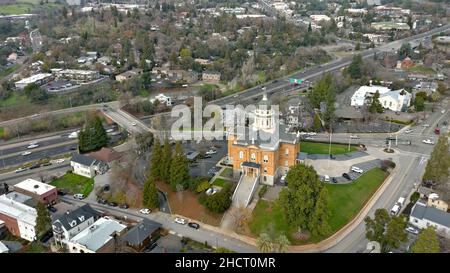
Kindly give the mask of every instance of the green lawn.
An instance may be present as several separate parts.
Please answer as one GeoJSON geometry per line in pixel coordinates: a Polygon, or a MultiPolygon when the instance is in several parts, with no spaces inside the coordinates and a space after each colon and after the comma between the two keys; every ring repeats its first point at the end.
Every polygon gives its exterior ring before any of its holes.
{"type": "Polygon", "coordinates": [[[33,5],[24,3],[25,4],[19,4],[5,5],[1,5],[0,8],[0,14],[10,15],[11,14],[17,14],[30,13],[34,8],[34,6],[33,5]]]}
{"type": "Polygon", "coordinates": [[[66,189],[71,194],[81,193],[85,196],[88,196],[91,191],[93,190],[94,184],[94,180],[90,178],[85,177],[71,173],[69,173],[51,182],[50,184],[60,189],[66,189]]]}
{"type": "MultiPolygon", "coordinates": [[[[386,178],[387,173],[378,168],[376,168],[367,172],[352,183],[343,185],[329,184],[325,185],[328,191],[329,199],[330,223],[331,231],[330,235],[336,232],[351,220],[361,210],[363,206],[386,178]]],[[[277,234],[284,233],[293,244],[313,242],[317,242],[325,238],[312,238],[307,242],[300,242],[293,239],[292,235],[297,229],[288,225],[280,207],[274,202],[265,201],[260,199],[252,213],[252,219],[248,225],[251,232],[256,236],[265,231],[272,229],[277,234]]]]}
{"type": "Polygon", "coordinates": [[[13,92],[7,99],[3,100],[0,101],[0,107],[7,107],[21,105],[27,104],[29,103],[28,98],[24,95],[20,95],[16,92],[13,92]]]}
{"type": "Polygon", "coordinates": [[[220,178],[218,178],[213,181],[213,185],[218,186],[223,188],[225,185],[230,184],[231,184],[230,182],[220,178]]]}
{"type": "MultiPolygon", "coordinates": [[[[328,154],[329,152],[329,143],[313,142],[302,141],[300,144],[300,151],[303,152],[310,154],[328,154]]],[[[334,155],[340,154],[344,154],[350,152],[357,151],[357,147],[353,146],[350,146],[350,150],[348,150],[348,145],[342,144],[336,144],[332,143],[331,146],[331,153],[334,155]]]]}
{"type": "Polygon", "coordinates": [[[425,74],[434,74],[437,72],[434,69],[420,65],[418,65],[407,69],[408,72],[418,73],[425,74]]]}
{"type": "Polygon", "coordinates": [[[220,176],[225,177],[232,177],[233,172],[232,169],[233,168],[225,168],[220,174],[220,176]]]}
{"type": "Polygon", "coordinates": [[[360,211],[363,206],[378,188],[385,179],[388,174],[379,168],[374,168],[365,173],[352,183],[343,185],[330,184],[326,184],[329,196],[330,225],[333,232],[337,231],[347,223],[360,211]]]}

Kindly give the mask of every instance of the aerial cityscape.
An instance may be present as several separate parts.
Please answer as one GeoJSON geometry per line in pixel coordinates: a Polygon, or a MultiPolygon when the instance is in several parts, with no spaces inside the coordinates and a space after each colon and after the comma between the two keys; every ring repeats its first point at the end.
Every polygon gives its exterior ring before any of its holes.
{"type": "MultiPolygon", "coordinates": [[[[243,254],[278,253],[450,253],[450,2],[446,0],[29,0],[0,0],[0,253],[188,253],[234,253],[243,254]]],[[[276,268],[277,259],[264,256],[266,260],[233,261],[235,267],[276,268]]],[[[186,260],[184,256],[173,267],[209,269],[216,264],[208,260],[186,260]]]]}

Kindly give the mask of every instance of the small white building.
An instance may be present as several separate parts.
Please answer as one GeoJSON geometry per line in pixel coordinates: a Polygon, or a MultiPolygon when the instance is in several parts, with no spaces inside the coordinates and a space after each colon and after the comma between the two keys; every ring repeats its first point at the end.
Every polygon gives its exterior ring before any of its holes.
{"type": "Polygon", "coordinates": [[[355,92],[351,98],[351,106],[360,107],[360,106],[364,106],[367,101],[367,99],[373,97],[374,94],[378,91],[380,95],[381,95],[390,91],[392,91],[388,88],[383,86],[373,85],[369,85],[371,86],[362,86],[355,92]]]}
{"type": "Polygon", "coordinates": [[[74,154],[71,159],[71,162],[70,162],[73,172],[74,173],[85,177],[92,178],[96,175],[96,171],[95,164],[96,160],[95,159],[91,157],[78,154],[74,154]]]}
{"type": "Polygon", "coordinates": [[[150,98],[150,102],[154,103],[157,100],[161,103],[165,104],[167,106],[171,106],[172,104],[171,98],[161,93],[162,94],[157,95],[155,98],[151,99],[150,98]]]}
{"type": "Polygon", "coordinates": [[[329,16],[325,15],[310,15],[310,18],[313,22],[318,23],[322,21],[323,21],[327,22],[331,20],[331,18],[329,16]]]}
{"type": "Polygon", "coordinates": [[[411,100],[412,96],[410,93],[403,89],[400,90],[392,91],[385,93],[381,95],[380,96],[379,100],[383,108],[391,110],[396,112],[405,111],[411,104],[411,100]]]}
{"type": "Polygon", "coordinates": [[[102,252],[107,253],[111,253],[115,252],[115,244],[116,236],[120,236],[126,229],[128,227],[115,220],[104,217],[99,219],[87,228],[86,228],[71,239],[68,243],[68,248],[70,253],[98,253],[102,252]]]}
{"type": "Polygon", "coordinates": [[[24,89],[27,85],[32,84],[42,85],[48,82],[52,79],[52,74],[48,73],[41,73],[25,78],[19,81],[15,82],[15,87],[20,89],[24,89]]]}
{"type": "Polygon", "coordinates": [[[433,207],[429,207],[425,204],[424,204],[419,201],[413,206],[409,219],[409,223],[414,226],[420,229],[426,228],[430,226],[436,228],[437,233],[441,234],[446,237],[450,239],[450,213],[448,213],[433,207]]]}

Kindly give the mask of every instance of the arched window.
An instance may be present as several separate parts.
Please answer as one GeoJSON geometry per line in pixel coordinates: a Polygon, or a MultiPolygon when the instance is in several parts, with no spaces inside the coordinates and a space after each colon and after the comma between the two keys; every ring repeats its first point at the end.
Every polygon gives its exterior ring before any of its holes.
{"type": "Polygon", "coordinates": [[[268,163],[269,159],[268,155],[264,155],[263,160],[264,163],[268,163]]]}
{"type": "Polygon", "coordinates": [[[239,153],[239,158],[242,159],[244,158],[244,153],[245,152],[241,151],[239,153]]]}
{"type": "Polygon", "coordinates": [[[256,160],[256,155],[257,154],[253,153],[251,155],[251,160],[254,161],[256,160]]]}

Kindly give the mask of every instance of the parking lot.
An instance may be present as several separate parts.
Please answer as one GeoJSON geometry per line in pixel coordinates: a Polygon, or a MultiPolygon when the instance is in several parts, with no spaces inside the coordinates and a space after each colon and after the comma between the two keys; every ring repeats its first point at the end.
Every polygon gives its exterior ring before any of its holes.
{"type": "MultiPolygon", "coordinates": [[[[344,173],[343,171],[341,175],[339,175],[330,176],[330,180],[329,183],[337,183],[343,184],[352,182],[358,178],[363,174],[368,171],[374,168],[382,166],[381,165],[381,160],[379,159],[376,159],[367,161],[359,163],[358,163],[348,166],[348,169],[344,172],[348,174],[351,180],[345,179],[342,175],[344,173]],[[363,170],[363,173],[358,173],[350,170],[350,168],[354,166],[357,167],[363,170]],[[335,178],[335,181],[333,182],[333,178],[335,178]]],[[[323,182],[325,178],[325,175],[320,175],[320,178],[323,182]]]]}

